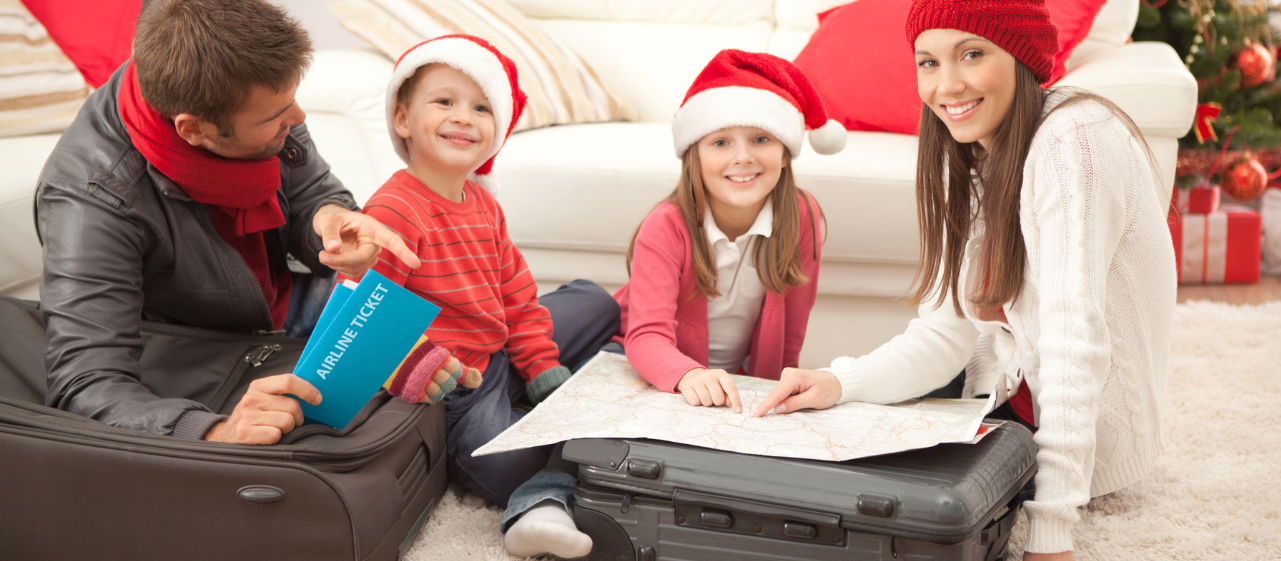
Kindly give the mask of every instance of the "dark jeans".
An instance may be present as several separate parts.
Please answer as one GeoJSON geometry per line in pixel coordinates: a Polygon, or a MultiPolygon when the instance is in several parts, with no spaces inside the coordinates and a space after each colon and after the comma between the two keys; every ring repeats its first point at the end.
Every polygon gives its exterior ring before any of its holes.
{"type": "MultiPolygon", "coordinates": [[[[487,443],[522,417],[524,413],[512,405],[526,400],[525,383],[511,364],[505,350],[491,355],[480,387],[457,391],[445,397],[447,441],[449,469],[452,479],[477,496],[504,507],[515,489],[538,473],[548,462],[552,446],[525,449],[472,458],[472,452],[487,443]]],[[[553,324],[553,340],[558,346],[562,365],[574,372],[596,354],[619,330],[619,306],[609,293],[594,283],[580,279],[562,286],[555,291],[539,298],[539,302],[549,310],[553,324]]]]}
{"type": "Polygon", "coordinates": [[[291,337],[308,338],[313,331],[335,285],[336,273],[331,270],[323,274],[308,274],[294,273],[290,304],[286,321],[283,327],[284,335],[291,337]]]}

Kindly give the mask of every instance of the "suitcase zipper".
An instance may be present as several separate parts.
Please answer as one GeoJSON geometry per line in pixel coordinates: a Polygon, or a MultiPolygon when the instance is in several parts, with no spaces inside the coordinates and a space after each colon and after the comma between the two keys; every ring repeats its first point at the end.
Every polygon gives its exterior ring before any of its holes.
{"type": "Polygon", "coordinates": [[[276,352],[282,350],[282,345],[274,343],[249,347],[241,359],[225,379],[217,392],[206,405],[213,411],[217,412],[222,410],[231,394],[239,385],[245,375],[250,369],[262,366],[276,352]]]}
{"type": "Polygon", "coordinates": [[[263,345],[249,351],[245,356],[243,360],[248,363],[253,367],[259,367],[269,359],[271,355],[283,348],[278,344],[271,344],[267,345],[263,345]]]}

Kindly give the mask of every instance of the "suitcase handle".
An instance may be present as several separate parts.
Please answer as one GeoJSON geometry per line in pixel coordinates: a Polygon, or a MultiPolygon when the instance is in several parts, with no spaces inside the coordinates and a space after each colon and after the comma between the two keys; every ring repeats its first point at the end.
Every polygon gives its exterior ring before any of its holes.
{"type": "Polygon", "coordinates": [[[799,509],[744,499],[719,496],[681,489],[677,489],[673,494],[678,525],[710,530],[829,545],[844,545],[845,531],[840,527],[841,515],[799,509]]]}

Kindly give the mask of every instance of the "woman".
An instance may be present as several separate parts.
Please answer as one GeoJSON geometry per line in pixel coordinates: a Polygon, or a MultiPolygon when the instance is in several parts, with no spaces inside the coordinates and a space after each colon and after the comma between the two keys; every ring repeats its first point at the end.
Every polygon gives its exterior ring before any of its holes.
{"type": "Polygon", "coordinates": [[[922,252],[912,300],[921,313],[903,333],[865,357],[840,357],[822,371],[789,369],[754,414],[828,407],[847,400],[887,403],[919,396],[946,383],[965,368],[965,397],[994,393],[1005,403],[995,413],[1033,426],[1039,447],[1035,498],[1025,504],[1030,522],[1024,560],[1072,559],[1072,529],[1079,518],[1076,510],[1090,499],[1133,484],[1152,470],[1161,451],[1159,405],[1164,390],[1176,280],[1173,250],[1158,198],[1159,181],[1142,135],[1124,113],[1106,100],[1084,92],[1040,88],[1050,77],[1058,41],[1043,0],[915,0],[908,15],[907,32],[918,65],[918,91],[923,103],[916,184],[922,252]]]}

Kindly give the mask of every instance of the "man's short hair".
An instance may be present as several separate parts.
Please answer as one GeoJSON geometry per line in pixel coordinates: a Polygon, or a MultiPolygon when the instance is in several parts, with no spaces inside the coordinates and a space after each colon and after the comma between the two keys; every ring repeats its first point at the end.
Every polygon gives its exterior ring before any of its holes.
{"type": "Polygon", "coordinates": [[[198,116],[214,124],[225,137],[231,135],[233,117],[248,99],[252,86],[263,86],[279,92],[297,84],[311,61],[312,45],[309,36],[299,23],[280,8],[263,0],[154,0],[143,12],[138,21],[134,43],[134,64],[143,97],[157,111],[169,117],[185,113],[198,116]]]}

